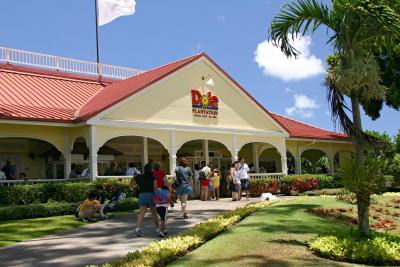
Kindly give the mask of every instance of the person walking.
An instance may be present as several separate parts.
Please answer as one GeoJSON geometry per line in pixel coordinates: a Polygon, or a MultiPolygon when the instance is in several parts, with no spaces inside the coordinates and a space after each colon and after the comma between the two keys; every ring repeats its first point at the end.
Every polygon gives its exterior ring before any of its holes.
{"type": "Polygon", "coordinates": [[[239,164],[236,160],[233,165],[233,185],[234,193],[236,194],[232,194],[235,196],[235,200],[240,200],[240,195],[239,195],[241,191],[241,183],[239,171],[239,164]]]}
{"type": "Polygon", "coordinates": [[[238,169],[240,179],[241,189],[239,192],[239,200],[240,200],[242,196],[242,192],[245,191],[246,193],[246,200],[248,199],[249,195],[249,177],[248,173],[250,169],[249,170],[249,166],[245,163],[245,159],[243,158],[239,158],[239,171],[238,169]]]}
{"type": "Polygon", "coordinates": [[[199,164],[195,164],[194,167],[194,184],[193,189],[194,193],[194,197],[198,197],[201,196],[200,184],[199,177],[200,169],[199,164]]]}
{"type": "Polygon", "coordinates": [[[144,173],[136,176],[132,179],[134,185],[135,183],[138,191],[138,199],[139,213],[137,219],[137,226],[135,231],[138,237],[143,236],[142,228],[143,220],[148,208],[150,209],[157,232],[159,228],[159,222],[154,201],[153,198],[157,189],[157,181],[153,173],[153,169],[151,164],[147,163],[144,168],[144,173]]]}
{"type": "Polygon", "coordinates": [[[187,159],[183,157],[184,158],[180,158],[180,162],[179,166],[175,169],[175,180],[177,185],[176,192],[176,193],[179,198],[181,202],[181,207],[184,219],[188,219],[186,207],[187,209],[187,202],[188,196],[192,194],[192,178],[193,174],[191,169],[188,167],[188,163],[187,159]]]}
{"type": "Polygon", "coordinates": [[[212,175],[211,168],[208,166],[207,166],[205,161],[202,161],[201,164],[201,169],[199,173],[199,178],[201,185],[201,200],[204,201],[208,200],[208,190],[210,179],[209,180],[211,173],[212,175]]]}
{"type": "Polygon", "coordinates": [[[160,237],[165,237],[168,232],[166,229],[166,220],[168,207],[170,203],[169,185],[167,177],[165,173],[162,169],[160,163],[156,162],[155,161],[153,169],[153,173],[156,179],[157,183],[157,191],[155,192],[154,201],[156,206],[157,214],[159,215],[160,223],[160,227],[158,231],[160,237]]]}

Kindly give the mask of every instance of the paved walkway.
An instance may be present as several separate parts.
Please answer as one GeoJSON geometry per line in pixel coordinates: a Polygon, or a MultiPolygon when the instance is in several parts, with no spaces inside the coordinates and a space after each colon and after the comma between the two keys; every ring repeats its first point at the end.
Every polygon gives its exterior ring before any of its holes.
{"type": "MultiPolygon", "coordinates": [[[[91,224],[58,234],[51,235],[7,247],[0,248],[0,266],[16,266],[20,267],[33,266],[37,267],[42,266],[83,266],[102,263],[127,254],[127,253],[141,248],[150,242],[159,239],[155,231],[151,216],[147,213],[143,229],[144,237],[138,238],[134,232],[136,219],[136,214],[133,214],[115,219],[103,221],[91,224]]],[[[167,227],[170,234],[174,234],[227,210],[231,210],[244,205],[250,202],[245,200],[234,202],[229,199],[222,199],[218,201],[210,201],[204,202],[196,200],[189,201],[188,206],[188,210],[189,220],[180,219],[183,213],[179,212],[180,207],[179,203],[169,212],[168,216],[167,227]]]]}

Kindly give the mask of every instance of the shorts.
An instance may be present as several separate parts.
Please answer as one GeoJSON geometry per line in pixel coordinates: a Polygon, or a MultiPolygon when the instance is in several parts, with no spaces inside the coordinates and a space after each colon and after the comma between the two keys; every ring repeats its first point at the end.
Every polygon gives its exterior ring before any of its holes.
{"type": "Polygon", "coordinates": [[[138,206],[141,207],[148,206],[146,207],[151,208],[155,207],[155,204],[153,200],[154,193],[149,192],[145,192],[143,193],[139,193],[138,200],[138,206]]]}
{"type": "Polygon", "coordinates": [[[247,179],[241,179],[240,181],[241,185],[241,189],[244,190],[249,190],[249,180],[247,179]]]}
{"type": "Polygon", "coordinates": [[[157,208],[156,206],[157,213],[159,216],[161,221],[165,221],[166,219],[167,211],[167,207],[163,206],[158,206],[157,208]]]}
{"type": "Polygon", "coordinates": [[[213,191],[214,189],[214,185],[213,184],[209,184],[208,189],[209,191],[213,191]]]}
{"type": "Polygon", "coordinates": [[[237,188],[235,183],[231,182],[230,185],[230,190],[233,192],[238,192],[237,188]]]}
{"type": "Polygon", "coordinates": [[[176,193],[178,196],[187,195],[191,195],[192,193],[192,189],[190,185],[182,185],[177,188],[176,189],[176,193]]]}

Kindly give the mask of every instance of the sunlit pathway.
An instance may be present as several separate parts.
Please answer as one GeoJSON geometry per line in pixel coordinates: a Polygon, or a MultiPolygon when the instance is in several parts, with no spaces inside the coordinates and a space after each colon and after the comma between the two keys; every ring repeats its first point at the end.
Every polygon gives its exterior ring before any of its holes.
{"type": "MultiPolygon", "coordinates": [[[[136,219],[136,215],[132,214],[123,217],[91,224],[65,232],[21,243],[8,247],[0,248],[0,266],[84,266],[109,261],[114,258],[126,255],[129,252],[141,248],[150,242],[158,239],[149,213],[145,221],[145,227],[143,227],[144,237],[138,238],[134,232],[136,219]]],[[[218,201],[203,202],[196,200],[188,202],[189,216],[191,217],[187,220],[181,219],[181,214],[179,211],[179,203],[175,206],[174,210],[169,213],[168,228],[170,234],[176,233],[227,210],[231,210],[237,207],[242,206],[250,202],[245,200],[238,202],[234,202],[229,199],[222,199],[218,201]]]]}

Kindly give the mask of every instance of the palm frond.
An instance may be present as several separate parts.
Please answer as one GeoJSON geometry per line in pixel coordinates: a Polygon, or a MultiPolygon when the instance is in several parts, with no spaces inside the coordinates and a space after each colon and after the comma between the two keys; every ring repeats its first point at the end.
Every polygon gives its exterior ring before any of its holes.
{"type": "Polygon", "coordinates": [[[275,46],[279,47],[284,54],[289,57],[298,55],[299,51],[291,45],[290,41],[295,39],[299,34],[304,35],[308,33],[312,33],[322,24],[330,28],[331,26],[329,6],[319,3],[315,0],[298,0],[297,2],[286,4],[280,12],[274,19],[269,30],[269,36],[275,46]]]}

